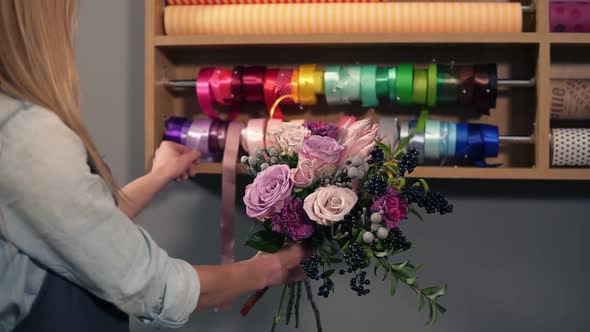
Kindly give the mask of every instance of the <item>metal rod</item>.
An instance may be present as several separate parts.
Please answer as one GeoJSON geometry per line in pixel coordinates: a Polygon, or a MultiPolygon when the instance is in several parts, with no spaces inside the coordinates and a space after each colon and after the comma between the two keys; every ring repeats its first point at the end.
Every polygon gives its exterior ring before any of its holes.
{"type": "Polygon", "coordinates": [[[500,135],[498,140],[502,143],[519,144],[529,144],[533,143],[534,139],[530,136],[506,136],[500,135]]]}
{"type": "MultiPolygon", "coordinates": [[[[535,78],[531,78],[530,80],[521,80],[499,79],[497,82],[498,86],[519,88],[522,87],[531,87],[535,86],[535,78]]],[[[163,85],[169,88],[182,89],[195,88],[195,84],[196,84],[194,80],[166,80],[168,81],[163,81],[163,85]]]]}
{"type": "Polygon", "coordinates": [[[530,4],[528,5],[522,5],[522,9],[523,13],[534,13],[536,10],[536,0],[532,0],[530,4]]]}

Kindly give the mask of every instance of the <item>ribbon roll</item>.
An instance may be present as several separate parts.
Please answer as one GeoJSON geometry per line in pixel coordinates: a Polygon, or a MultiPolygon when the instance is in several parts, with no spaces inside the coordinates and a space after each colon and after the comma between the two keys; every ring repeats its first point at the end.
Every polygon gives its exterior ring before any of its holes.
{"type": "Polygon", "coordinates": [[[244,100],[248,102],[264,102],[264,80],[266,68],[261,66],[257,66],[253,67],[248,67],[244,68],[242,79],[242,90],[244,94],[244,100]]]}
{"type": "Polygon", "coordinates": [[[421,69],[414,69],[413,96],[413,103],[419,105],[425,105],[427,101],[427,97],[428,77],[427,70],[421,69]]]}
{"type": "Polygon", "coordinates": [[[336,84],[336,89],[340,91],[340,100],[341,104],[350,104],[354,101],[361,101],[361,78],[362,66],[342,66],[340,76],[340,81],[336,84]]]}
{"type": "Polygon", "coordinates": [[[550,32],[590,32],[590,3],[583,1],[552,1],[550,4],[550,32]]]}
{"type": "Polygon", "coordinates": [[[427,120],[426,124],[425,133],[425,149],[424,147],[425,154],[425,158],[429,159],[438,160],[443,157],[441,149],[441,142],[443,138],[441,134],[441,121],[435,120],[427,120]]]}
{"type": "Polygon", "coordinates": [[[418,153],[418,163],[423,164],[425,160],[425,146],[426,138],[424,132],[419,132],[416,130],[418,123],[417,121],[410,121],[409,124],[409,129],[408,131],[412,136],[408,144],[408,148],[414,148],[418,153]]]}
{"type": "Polygon", "coordinates": [[[246,128],[242,129],[241,142],[243,148],[248,154],[252,154],[259,150],[265,150],[265,140],[267,119],[250,119],[247,124],[246,128]]]}
{"type": "Polygon", "coordinates": [[[199,71],[196,83],[196,91],[197,97],[201,110],[210,118],[216,120],[222,120],[214,109],[214,103],[222,106],[233,105],[227,117],[226,121],[231,121],[236,118],[239,112],[239,104],[241,95],[240,91],[236,91],[236,84],[241,87],[241,77],[236,77],[236,73],[233,73],[227,70],[216,68],[204,68],[199,71]]]}
{"type": "Polygon", "coordinates": [[[167,35],[260,35],[319,34],[344,33],[348,34],[369,33],[402,33],[413,32],[417,33],[492,32],[522,32],[522,5],[518,2],[388,2],[384,3],[304,3],[295,5],[275,4],[207,6],[167,6],[164,11],[164,28],[167,35]]]}
{"type": "Polygon", "coordinates": [[[551,80],[551,118],[554,119],[581,120],[586,119],[590,119],[590,80],[585,80],[570,79],[566,80],[551,80]]]}
{"type": "Polygon", "coordinates": [[[499,146],[499,138],[498,129],[496,126],[481,124],[457,124],[457,129],[456,133],[457,139],[455,155],[457,159],[470,159],[477,166],[483,167],[488,166],[496,166],[494,165],[489,165],[485,162],[485,158],[498,156],[499,146]]]}
{"type": "Polygon", "coordinates": [[[459,97],[458,97],[460,105],[472,105],[473,101],[474,85],[474,71],[472,66],[467,65],[461,66],[460,71],[460,78],[459,97]]]}
{"type": "Polygon", "coordinates": [[[413,76],[414,74],[413,65],[409,64],[401,64],[397,67],[396,78],[396,87],[397,99],[400,104],[405,105],[409,105],[412,103],[413,95],[413,88],[414,80],[413,76]]]}
{"type": "MultiPolygon", "coordinates": [[[[296,70],[285,69],[270,69],[265,72],[264,87],[264,96],[267,109],[270,111],[275,101],[282,96],[292,95],[296,97],[286,100],[283,102],[292,104],[294,101],[298,101],[298,92],[297,88],[298,84],[294,86],[293,82],[294,80],[293,76],[296,74],[296,70]]],[[[278,105],[271,116],[274,118],[284,119],[284,116],[278,105]]]]}
{"type": "Polygon", "coordinates": [[[379,131],[378,136],[383,144],[388,146],[393,149],[396,145],[399,139],[400,133],[399,126],[397,118],[389,117],[381,117],[379,124],[379,131]]]}
{"type": "Polygon", "coordinates": [[[179,117],[172,117],[168,118],[165,122],[165,127],[164,140],[171,141],[180,144],[185,145],[188,134],[191,124],[192,123],[185,118],[179,117]]]}
{"type": "Polygon", "coordinates": [[[427,104],[430,108],[436,106],[437,98],[437,88],[438,66],[435,64],[430,64],[428,68],[427,75],[427,104]]]}
{"type": "Polygon", "coordinates": [[[326,100],[329,105],[333,105],[340,104],[341,102],[340,92],[337,86],[340,81],[341,66],[334,65],[330,65],[325,68],[324,75],[325,96],[326,100]]]}
{"type": "Polygon", "coordinates": [[[552,139],[552,166],[590,166],[590,128],[554,128],[552,131],[551,141],[552,139]]]}
{"type": "Polygon", "coordinates": [[[377,98],[382,99],[388,98],[389,96],[389,69],[387,68],[377,68],[375,82],[375,86],[376,90],[377,98]]]}
{"type": "Polygon", "coordinates": [[[436,102],[439,104],[455,104],[459,102],[458,98],[460,89],[460,82],[459,71],[457,67],[453,66],[438,64],[437,66],[436,89],[436,102]]]}
{"type": "Polygon", "coordinates": [[[361,68],[361,76],[360,91],[362,106],[365,107],[371,107],[378,106],[379,102],[377,92],[377,66],[373,65],[363,65],[361,68]]]}
{"type": "Polygon", "coordinates": [[[447,148],[446,157],[454,157],[455,155],[456,146],[457,142],[457,125],[456,123],[448,122],[448,129],[447,148]]]}
{"type": "Polygon", "coordinates": [[[209,134],[211,125],[213,121],[209,119],[200,119],[193,121],[191,125],[187,134],[186,145],[189,148],[195,151],[201,152],[202,154],[207,155],[210,153],[209,144],[209,134]]]}
{"type": "Polygon", "coordinates": [[[313,105],[317,104],[317,99],[315,91],[315,79],[316,65],[310,64],[305,65],[301,65],[299,68],[299,97],[301,105],[313,105]]]}
{"type": "Polygon", "coordinates": [[[473,101],[474,105],[478,111],[484,114],[489,115],[490,108],[494,108],[496,105],[497,89],[497,69],[495,64],[488,64],[484,65],[474,65],[474,78],[473,101]]]}
{"type": "Polygon", "coordinates": [[[397,68],[393,67],[388,70],[388,75],[389,95],[389,100],[392,102],[397,101],[397,68]]]}

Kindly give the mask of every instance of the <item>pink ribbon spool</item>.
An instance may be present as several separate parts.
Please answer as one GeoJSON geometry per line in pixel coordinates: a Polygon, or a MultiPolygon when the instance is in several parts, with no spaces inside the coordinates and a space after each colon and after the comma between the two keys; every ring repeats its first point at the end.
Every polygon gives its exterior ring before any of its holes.
{"type": "Polygon", "coordinates": [[[250,119],[246,127],[242,130],[241,141],[242,146],[245,151],[249,154],[253,154],[259,149],[265,149],[265,139],[267,120],[265,119],[250,119]]]}
{"type": "Polygon", "coordinates": [[[550,32],[590,32],[590,2],[578,1],[552,1],[550,4],[550,32]]]}

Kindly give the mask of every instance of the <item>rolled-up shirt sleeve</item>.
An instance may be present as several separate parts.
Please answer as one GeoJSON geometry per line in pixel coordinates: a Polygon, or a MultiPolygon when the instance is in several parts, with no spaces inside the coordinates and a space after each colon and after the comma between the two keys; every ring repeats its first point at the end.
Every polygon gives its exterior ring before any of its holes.
{"type": "Polygon", "coordinates": [[[81,140],[52,113],[37,107],[24,111],[0,128],[0,206],[6,215],[22,222],[8,229],[8,240],[44,267],[61,275],[144,322],[158,327],[169,328],[182,326],[196,307],[200,290],[199,278],[194,268],[184,261],[172,258],[154,242],[147,231],[133,223],[117,206],[110,192],[102,178],[91,173],[87,164],[87,154],[81,140]]]}

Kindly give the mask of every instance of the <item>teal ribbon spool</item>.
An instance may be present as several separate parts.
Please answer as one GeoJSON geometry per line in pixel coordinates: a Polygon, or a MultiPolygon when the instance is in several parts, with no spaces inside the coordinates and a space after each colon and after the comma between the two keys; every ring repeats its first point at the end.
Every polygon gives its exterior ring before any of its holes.
{"type": "Polygon", "coordinates": [[[447,156],[450,157],[456,156],[455,155],[457,136],[457,127],[456,123],[449,122],[448,125],[447,156]]]}
{"type": "Polygon", "coordinates": [[[437,73],[437,85],[436,83],[437,91],[436,100],[438,105],[443,104],[458,103],[458,98],[460,82],[459,72],[458,67],[451,68],[451,66],[447,65],[438,64],[437,73]]]}
{"type": "Polygon", "coordinates": [[[389,96],[389,76],[388,78],[389,73],[389,69],[381,67],[377,68],[376,77],[376,84],[375,82],[377,98],[385,98],[389,96]]]}
{"type": "Polygon", "coordinates": [[[338,88],[338,85],[341,79],[340,75],[342,66],[336,65],[329,65],[325,67],[324,76],[324,91],[326,100],[329,105],[337,105],[341,104],[341,92],[338,88]]]}
{"type": "Polygon", "coordinates": [[[361,68],[361,80],[360,91],[362,106],[365,107],[373,107],[379,105],[379,101],[377,95],[376,85],[377,81],[377,65],[363,65],[361,68]]]}
{"type": "Polygon", "coordinates": [[[340,100],[342,104],[349,104],[355,101],[361,100],[361,73],[362,69],[361,66],[343,66],[340,73],[340,80],[336,88],[340,90],[340,100]]]}
{"type": "Polygon", "coordinates": [[[395,67],[390,67],[388,71],[388,80],[389,90],[388,92],[390,101],[393,102],[397,100],[396,88],[397,80],[397,68],[395,67]]]}

